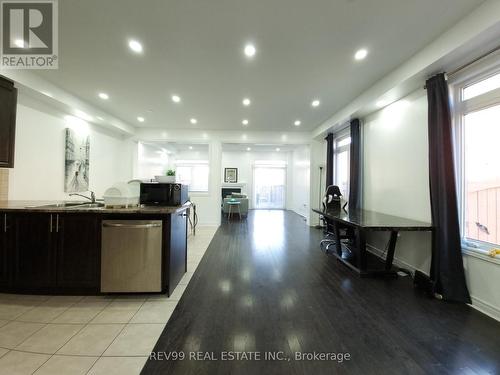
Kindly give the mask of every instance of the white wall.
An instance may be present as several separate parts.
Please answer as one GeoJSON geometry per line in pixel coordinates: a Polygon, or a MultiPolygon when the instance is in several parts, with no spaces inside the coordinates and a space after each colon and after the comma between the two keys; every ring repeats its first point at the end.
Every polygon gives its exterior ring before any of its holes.
{"type": "MultiPolygon", "coordinates": [[[[64,189],[65,128],[69,126],[62,113],[58,113],[31,98],[20,95],[17,111],[16,142],[15,157],[15,168],[11,170],[9,180],[9,200],[64,200],[69,198],[64,189]]],[[[94,190],[99,198],[113,182],[129,180],[132,175],[133,143],[107,130],[90,126],[90,190],[94,190]]]]}
{"type": "MultiPolygon", "coordinates": [[[[431,223],[428,175],[427,101],[425,90],[421,90],[367,117],[363,122],[364,171],[363,194],[363,204],[365,209],[431,223]]],[[[430,271],[431,238],[428,233],[416,232],[401,232],[396,253],[399,260],[427,273],[430,271]]],[[[378,234],[369,238],[369,243],[381,250],[385,249],[387,235],[378,234]]]]}
{"type": "MultiPolygon", "coordinates": [[[[431,222],[428,176],[427,101],[425,91],[419,90],[400,101],[368,116],[363,122],[364,148],[364,175],[363,190],[364,208],[404,217],[431,222]]],[[[500,261],[469,251],[463,255],[466,279],[474,307],[500,321],[500,294],[497,289],[500,282],[500,261]]],[[[409,232],[401,232],[395,255],[395,262],[412,270],[417,269],[429,274],[431,258],[431,237],[429,233],[409,232]]],[[[376,234],[368,238],[369,244],[379,251],[384,251],[388,238],[386,234],[376,234]]]]}
{"type": "Polygon", "coordinates": [[[292,200],[289,208],[305,218],[308,223],[310,219],[310,167],[311,163],[310,158],[311,157],[310,146],[300,146],[293,151],[291,155],[291,168],[293,172],[292,177],[292,186],[287,190],[290,190],[292,194],[292,200]]]}

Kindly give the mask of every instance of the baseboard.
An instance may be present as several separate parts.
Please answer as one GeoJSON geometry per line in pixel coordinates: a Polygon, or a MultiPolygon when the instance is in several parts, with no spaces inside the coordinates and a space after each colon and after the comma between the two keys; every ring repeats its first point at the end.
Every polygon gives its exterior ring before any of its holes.
{"type": "Polygon", "coordinates": [[[490,317],[498,321],[500,321],[500,309],[476,297],[472,296],[471,297],[472,303],[472,307],[490,317]]]}
{"type": "MultiPolygon", "coordinates": [[[[475,309],[484,314],[500,322],[500,309],[478,298],[471,295],[472,304],[470,306],[475,309]]],[[[427,275],[428,273],[417,268],[408,263],[402,261],[395,256],[393,262],[396,266],[407,269],[413,273],[417,270],[427,275]]],[[[367,246],[367,250],[376,255],[382,258],[382,256],[384,253],[383,251],[373,246],[368,244],[367,246]]]]}
{"type": "MultiPolygon", "coordinates": [[[[424,275],[428,275],[428,272],[427,272],[415,267],[412,265],[395,257],[394,258],[392,263],[398,267],[403,268],[408,270],[414,274],[416,270],[426,274],[424,275]]],[[[385,252],[369,244],[367,244],[367,250],[373,254],[381,258],[385,258],[383,256],[385,252]]]]}

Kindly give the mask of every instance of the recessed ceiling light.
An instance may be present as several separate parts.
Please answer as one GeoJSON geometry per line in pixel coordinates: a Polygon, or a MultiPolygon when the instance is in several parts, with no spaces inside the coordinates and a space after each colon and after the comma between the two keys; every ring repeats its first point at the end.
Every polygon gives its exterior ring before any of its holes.
{"type": "Polygon", "coordinates": [[[24,40],[20,39],[18,39],[14,41],[15,46],[19,48],[25,48],[25,44],[24,40]]]}
{"type": "Polygon", "coordinates": [[[251,104],[251,100],[248,98],[244,98],[242,102],[244,106],[249,106],[251,104]]]}
{"type": "Polygon", "coordinates": [[[254,45],[252,44],[247,44],[244,49],[244,52],[246,56],[250,58],[254,56],[256,52],[256,49],[254,45]]]}
{"type": "Polygon", "coordinates": [[[197,124],[197,119],[193,118],[191,118],[190,121],[191,124],[197,124]]]}
{"type": "Polygon", "coordinates": [[[143,47],[141,43],[136,40],[132,40],[134,39],[130,40],[129,40],[128,44],[130,49],[134,52],[137,53],[142,53],[143,51],[143,47]]]}
{"type": "Polygon", "coordinates": [[[278,148],[274,149],[278,152],[280,151],[280,148],[278,148]]]}
{"type": "Polygon", "coordinates": [[[98,94],[99,97],[104,100],[108,100],[109,99],[109,95],[105,93],[102,92],[98,94]]]}
{"type": "Polygon", "coordinates": [[[145,121],[145,118],[140,116],[139,117],[138,115],[137,120],[142,123],[143,122],[145,121]]]}
{"type": "Polygon", "coordinates": [[[181,99],[178,95],[172,95],[171,99],[172,99],[173,102],[178,103],[182,100],[181,99]]]}
{"type": "Polygon", "coordinates": [[[320,105],[320,101],[316,99],[317,100],[313,100],[311,104],[313,107],[318,107],[320,105]]]}
{"type": "Polygon", "coordinates": [[[247,125],[249,124],[249,120],[245,119],[243,121],[242,119],[242,124],[246,126],[247,125]]]}
{"type": "Polygon", "coordinates": [[[189,146],[189,149],[192,150],[193,148],[193,146],[189,146]]]}
{"type": "Polygon", "coordinates": [[[294,123],[295,126],[300,126],[301,125],[301,121],[300,120],[296,120],[294,123]]]}
{"type": "Polygon", "coordinates": [[[248,146],[246,150],[248,151],[251,151],[251,148],[249,147],[248,146]]]}
{"type": "Polygon", "coordinates": [[[369,52],[365,49],[360,49],[355,53],[354,58],[359,61],[365,59],[367,57],[368,53],[369,52]]]}

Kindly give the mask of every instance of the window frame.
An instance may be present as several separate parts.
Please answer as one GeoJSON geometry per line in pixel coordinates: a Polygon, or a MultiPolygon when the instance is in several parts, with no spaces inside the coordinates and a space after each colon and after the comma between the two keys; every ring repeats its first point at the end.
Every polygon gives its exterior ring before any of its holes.
{"type": "Polygon", "coordinates": [[[465,116],[471,113],[487,109],[491,107],[500,105],[500,88],[489,91],[474,97],[467,100],[463,100],[463,90],[468,87],[500,73],[500,52],[497,52],[485,59],[469,66],[458,73],[448,80],[450,87],[450,102],[452,106],[452,126],[454,142],[454,150],[455,172],[459,216],[460,232],[462,247],[463,251],[471,251],[483,254],[487,253],[494,248],[498,248],[500,244],[494,244],[479,240],[467,238],[465,233],[466,223],[466,197],[465,164],[465,116]]]}
{"type": "MultiPolygon", "coordinates": [[[[188,192],[197,195],[205,195],[209,193],[210,189],[210,164],[208,160],[178,160],[174,162],[176,170],[179,167],[185,167],[206,166],[208,169],[208,174],[207,189],[205,190],[191,190],[190,187],[192,185],[188,185],[188,192]]],[[[177,183],[177,178],[176,181],[177,183]]]]}

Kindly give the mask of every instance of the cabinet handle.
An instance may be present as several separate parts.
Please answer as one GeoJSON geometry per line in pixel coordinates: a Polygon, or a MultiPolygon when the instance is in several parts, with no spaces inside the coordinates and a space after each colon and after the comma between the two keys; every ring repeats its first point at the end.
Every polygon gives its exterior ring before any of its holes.
{"type": "Polygon", "coordinates": [[[50,218],[50,233],[54,232],[53,231],[53,217],[51,213],[50,218]]]}
{"type": "Polygon", "coordinates": [[[7,233],[7,228],[8,230],[7,225],[7,214],[4,214],[4,233],[7,233]]]}
{"type": "Polygon", "coordinates": [[[138,225],[130,224],[109,223],[108,223],[102,223],[103,227],[120,228],[140,229],[151,228],[161,227],[163,225],[159,223],[143,224],[138,225]]]}
{"type": "Polygon", "coordinates": [[[58,234],[59,230],[59,214],[57,214],[56,217],[56,231],[58,234]]]}

